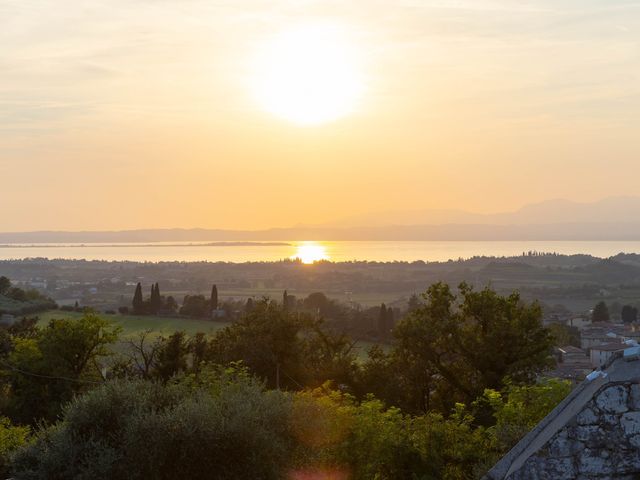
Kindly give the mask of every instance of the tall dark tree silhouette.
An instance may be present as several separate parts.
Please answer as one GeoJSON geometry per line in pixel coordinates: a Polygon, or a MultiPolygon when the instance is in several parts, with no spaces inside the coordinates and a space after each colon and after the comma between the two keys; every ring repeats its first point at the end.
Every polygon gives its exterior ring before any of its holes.
{"type": "Polygon", "coordinates": [[[144,303],[143,299],[141,283],[137,283],[133,299],[132,301],[133,311],[136,315],[142,313],[144,303]]]}
{"type": "Polygon", "coordinates": [[[621,317],[622,321],[626,324],[633,323],[637,322],[638,316],[638,309],[630,305],[623,305],[621,312],[621,317]]]}
{"type": "Polygon", "coordinates": [[[609,311],[607,305],[604,301],[599,301],[595,306],[592,312],[592,322],[607,322],[610,320],[610,316],[609,311]]]}
{"type": "Polygon", "coordinates": [[[4,295],[8,292],[11,287],[11,282],[9,278],[5,276],[0,276],[0,294],[4,295]]]}
{"type": "Polygon", "coordinates": [[[158,313],[162,306],[162,302],[160,294],[159,283],[154,283],[151,288],[150,307],[152,313],[158,313]]]}
{"type": "MultiPolygon", "coordinates": [[[[515,384],[532,382],[543,371],[554,363],[550,353],[553,342],[551,332],[542,325],[542,310],[539,304],[524,302],[516,291],[505,297],[488,288],[478,291],[463,283],[458,288],[459,294],[455,295],[449,286],[443,283],[435,283],[422,295],[423,301],[421,306],[398,323],[393,332],[395,340],[392,354],[398,359],[404,370],[414,372],[431,372],[430,388],[423,392],[427,397],[424,403],[437,402],[441,411],[450,411],[455,402],[470,403],[488,388],[500,390],[508,379],[515,384]]],[[[411,379],[407,379],[407,384],[411,385],[411,379]]]]}
{"type": "Polygon", "coordinates": [[[211,310],[217,310],[218,308],[218,293],[217,286],[214,284],[212,287],[210,300],[211,310]]]}
{"type": "Polygon", "coordinates": [[[288,300],[288,295],[287,290],[284,290],[283,295],[283,299],[282,304],[284,309],[287,310],[289,301],[288,300]]]}

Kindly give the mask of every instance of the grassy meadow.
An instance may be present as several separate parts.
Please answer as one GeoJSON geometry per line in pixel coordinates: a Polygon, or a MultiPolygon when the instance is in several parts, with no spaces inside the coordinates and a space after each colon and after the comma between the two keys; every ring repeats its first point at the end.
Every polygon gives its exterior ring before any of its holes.
{"type": "MultiPolygon", "coordinates": [[[[212,333],[223,328],[230,323],[224,322],[201,319],[194,319],[175,317],[153,316],[141,316],[99,313],[100,316],[114,323],[121,326],[123,330],[122,337],[132,337],[143,331],[150,330],[158,334],[167,335],[179,330],[185,331],[187,334],[192,335],[198,332],[208,333],[212,333]]],[[[56,310],[52,310],[38,314],[41,324],[47,323],[50,319],[57,318],[78,318],[82,316],[82,313],[56,310]]]]}
{"type": "MultiPolygon", "coordinates": [[[[189,336],[199,332],[211,334],[229,325],[229,322],[225,322],[201,319],[193,319],[177,317],[151,316],[142,316],[98,313],[100,316],[122,327],[121,339],[126,340],[136,336],[143,331],[150,330],[155,335],[162,335],[167,336],[179,330],[185,331],[189,336]]],[[[80,318],[83,313],[54,310],[50,310],[39,314],[40,325],[45,325],[50,320],[56,318],[80,318]]],[[[368,350],[376,343],[360,339],[356,344],[355,348],[358,359],[362,360],[366,359],[368,350]]]]}

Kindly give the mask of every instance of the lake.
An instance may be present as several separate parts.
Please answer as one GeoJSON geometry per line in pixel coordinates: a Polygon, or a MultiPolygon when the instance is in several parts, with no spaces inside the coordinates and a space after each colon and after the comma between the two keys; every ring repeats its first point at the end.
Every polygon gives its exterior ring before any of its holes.
{"type": "Polygon", "coordinates": [[[477,256],[515,256],[527,251],[552,252],[563,254],[588,254],[599,257],[609,257],[621,252],[628,253],[640,253],[640,241],[344,241],[284,242],[219,242],[213,243],[195,242],[191,243],[93,244],[0,245],[0,260],[43,257],[47,258],[150,262],[171,261],[247,262],[272,261],[298,257],[305,263],[323,259],[339,262],[356,260],[365,261],[440,261],[477,256]]]}

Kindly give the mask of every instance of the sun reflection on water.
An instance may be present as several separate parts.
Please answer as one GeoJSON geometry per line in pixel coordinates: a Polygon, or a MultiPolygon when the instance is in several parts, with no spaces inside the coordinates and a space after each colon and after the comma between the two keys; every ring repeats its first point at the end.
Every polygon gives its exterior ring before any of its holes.
{"type": "Polygon", "coordinates": [[[307,242],[296,245],[296,253],[290,257],[292,260],[298,259],[305,264],[311,264],[315,262],[330,259],[325,246],[314,242],[307,242]]]}

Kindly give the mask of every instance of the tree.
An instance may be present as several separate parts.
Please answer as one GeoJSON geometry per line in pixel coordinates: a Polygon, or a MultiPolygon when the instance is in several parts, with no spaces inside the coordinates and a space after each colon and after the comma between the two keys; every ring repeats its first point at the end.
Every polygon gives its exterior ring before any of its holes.
{"type": "Polygon", "coordinates": [[[187,357],[189,353],[189,345],[185,333],[180,331],[174,333],[167,338],[161,338],[159,346],[157,350],[157,360],[155,364],[155,374],[165,382],[177,374],[186,370],[188,365],[187,361],[187,357]]]}
{"type": "Polygon", "coordinates": [[[27,427],[12,425],[9,419],[0,416],[0,476],[7,479],[8,475],[9,457],[17,448],[27,443],[27,439],[30,429],[27,427]]]}
{"type": "Polygon", "coordinates": [[[553,338],[553,345],[557,347],[574,346],[580,348],[581,345],[579,329],[577,327],[565,325],[557,323],[551,323],[548,328],[553,338]]]}
{"type": "Polygon", "coordinates": [[[139,282],[136,286],[135,292],[132,301],[133,313],[138,315],[142,313],[144,309],[144,305],[141,282],[139,282]]]}
{"type": "Polygon", "coordinates": [[[307,386],[317,387],[329,381],[336,385],[347,386],[353,385],[358,371],[357,357],[353,349],[357,342],[352,340],[345,334],[335,333],[325,328],[322,321],[315,321],[310,323],[308,330],[304,332],[302,340],[303,344],[303,360],[304,370],[302,379],[307,386]]]}
{"type": "Polygon", "coordinates": [[[326,316],[329,312],[330,307],[331,309],[331,302],[324,293],[320,292],[314,292],[307,296],[303,301],[303,306],[305,309],[318,316],[326,316]]]}
{"type": "Polygon", "coordinates": [[[99,367],[96,360],[101,357],[111,356],[112,352],[109,346],[117,341],[122,328],[114,325],[93,313],[85,313],[80,319],[52,319],[44,329],[38,343],[39,349],[50,365],[55,366],[60,366],[61,371],[72,374],[78,377],[91,368],[97,371],[99,367]]]}
{"type": "Polygon", "coordinates": [[[132,363],[136,373],[144,379],[150,379],[157,362],[158,354],[162,344],[162,338],[151,339],[151,330],[146,330],[139,333],[135,338],[127,340],[128,352],[124,352],[129,358],[132,363]]]}
{"type": "Polygon", "coordinates": [[[279,305],[265,298],[254,303],[252,310],[246,312],[240,320],[218,332],[211,342],[210,358],[214,363],[223,364],[241,360],[255,375],[267,381],[267,385],[277,388],[283,387],[298,388],[304,383],[304,344],[301,334],[304,327],[310,325],[310,319],[285,310],[279,305]]]}
{"type": "Polygon", "coordinates": [[[355,387],[356,392],[360,398],[364,398],[371,393],[389,405],[397,406],[406,412],[415,413],[425,413],[439,406],[434,398],[434,390],[437,383],[436,378],[436,372],[423,362],[418,361],[406,352],[396,348],[386,351],[379,345],[374,345],[367,353],[367,358],[357,373],[358,375],[355,387]]]}
{"type": "Polygon", "coordinates": [[[184,298],[182,307],[180,309],[180,314],[196,318],[205,318],[210,316],[210,302],[202,295],[186,295],[184,298]]]}
{"type": "Polygon", "coordinates": [[[170,295],[166,299],[165,304],[165,308],[168,313],[174,313],[178,310],[178,305],[174,297],[170,295]]]}
{"type": "Polygon", "coordinates": [[[212,287],[210,299],[211,310],[217,310],[218,308],[218,290],[216,285],[214,284],[212,287]]]}
{"type": "Polygon", "coordinates": [[[288,295],[287,290],[284,290],[283,295],[283,299],[282,303],[283,307],[285,310],[288,309],[289,305],[288,295]]]}
{"type": "Polygon", "coordinates": [[[191,370],[196,373],[199,373],[206,361],[208,346],[207,338],[203,332],[197,332],[188,342],[188,349],[191,354],[191,370]]]}
{"type": "Polygon", "coordinates": [[[19,302],[25,302],[28,300],[27,293],[22,289],[18,287],[11,287],[6,290],[4,295],[10,298],[19,302]]]}
{"type": "Polygon", "coordinates": [[[0,276],[0,295],[5,295],[11,287],[11,282],[9,278],[5,276],[0,276]]]}
{"type": "Polygon", "coordinates": [[[623,305],[621,312],[621,316],[623,323],[628,324],[637,322],[638,316],[638,308],[628,305],[623,305]]]}
{"type": "Polygon", "coordinates": [[[26,424],[33,424],[43,419],[52,420],[60,413],[62,405],[71,400],[75,394],[86,390],[91,386],[102,381],[101,360],[112,355],[111,345],[117,341],[121,328],[112,324],[92,313],[85,313],[83,317],[76,319],[52,319],[46,327],[38,329],[36,336],[14,338],[12,350],[7,359],[6,381],[9,394],[6,407],[7,414],[13,420],[26,424]]]}
{"type": "Polygon", "coordinates": [[[151,290],[151,294],[149,304],[151,313],[157,314],[161,310],[162,306],[162,300],[160,294],[159,283],[154,283],[156,284],[152,284],[151,290]]]}
{"type": "Polygon", "coordinates": [[[504,298],[489,288],[478,291],[463,283],[459,286],[460,296],[459,302],[447,284],[437,283],[430,287],[423,296],[425,303],[399,323],[394,330],[396,341],[394,355],[408,363],[434,373],[434,394],[441,403],[442,412],[447,412],[456,400],[469,404],[487,388],[500,389],[508,377],[517,383],[530,381],[541,371],[553,362],[551,355],[552,338],[549,331],[543,327],[541,307],[536,303],[526,304],[516,292],[504,298]]]}
{"type": "Polygon", "coordinates": [[[607,305],[604,301],[599,301],[595,306],[592,312],[592,323],[601,322],[609,322],[610,318],[609,311],[607,305]]]}

